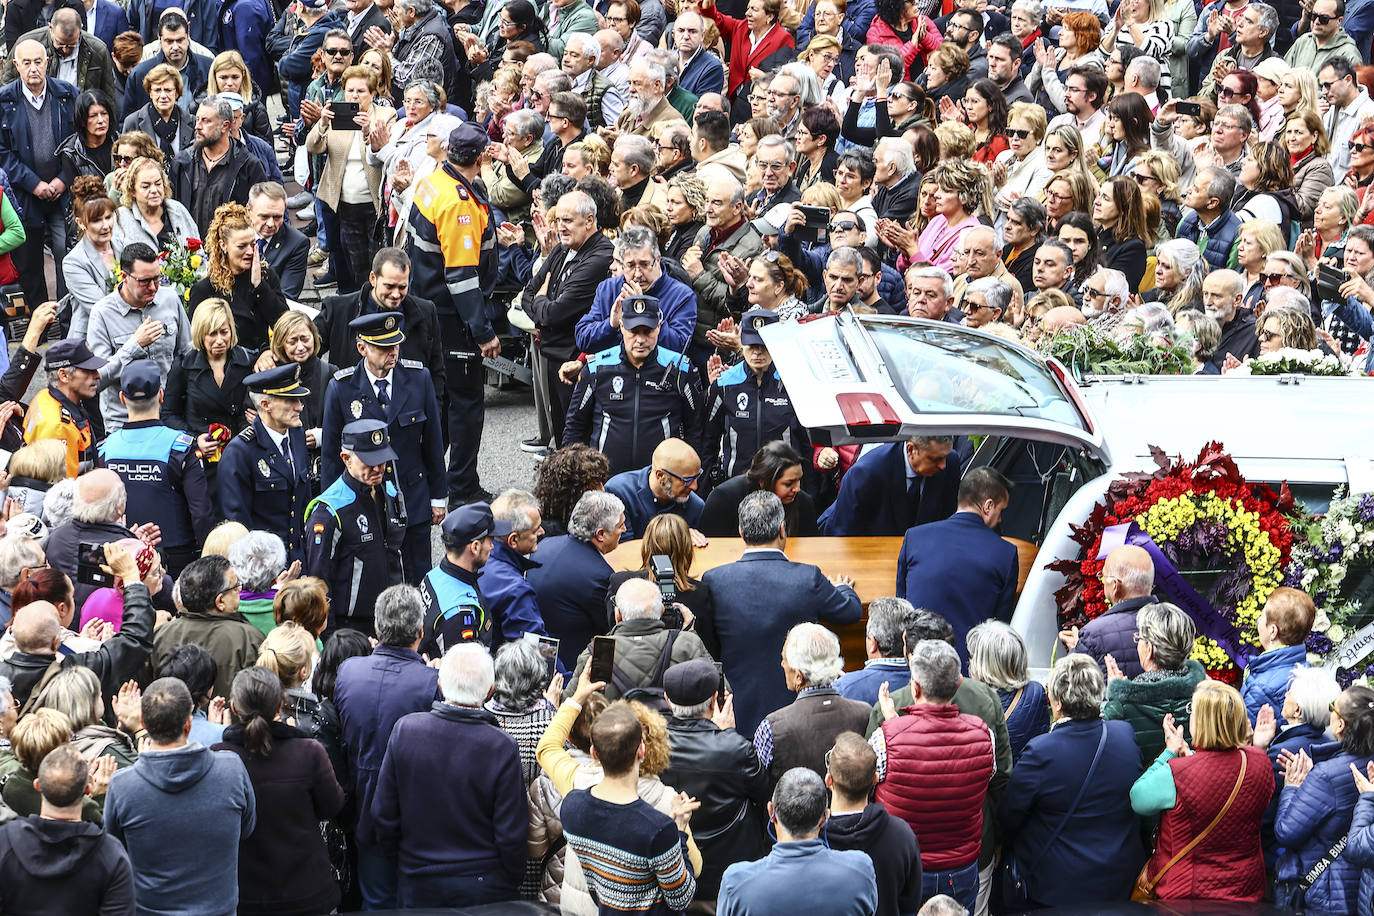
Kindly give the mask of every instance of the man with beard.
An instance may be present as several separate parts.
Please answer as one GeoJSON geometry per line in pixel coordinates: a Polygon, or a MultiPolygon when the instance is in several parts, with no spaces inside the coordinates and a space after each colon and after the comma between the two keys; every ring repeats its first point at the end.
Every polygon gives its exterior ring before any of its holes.
{"type": "Polygon", "coordinates": [[[182,151],[173,162],[170,175],[174,196],[187,207],[195,221],[202,237],[207,233],[216,208],[221,204],[233,201],[246,206],[252,186],[267,179],[263,166],[242,143],[233,140],[230,131],[233,114],[230,104],[216,96],[209,96],[196,108],[194,149],[182,151]]]}
{"type": "Polygon", "coordinates": [[[796,77],[784,71],[775,76],[768,86],[766,103],[768,115],[779,127],[784,138],[792,139],[800,122],[800,115],[802,107],[801,84],[796,77]]]}
{"type": "Polygon", "coordinates": [[[1110,324],[1124,313],[1128,306],[1130,288],[1124,273],[1101,265],[1084,283],[1082,291],[1082,308],[1085,318],[1099,327],[1110,324]]]}
{"type": "Polygon", "coordinates": [[[1242,306],[1245,284],[1243,275],[1228,269],[1219,269],[1209,273],[1203,282],[1202,299],[1205,313],[1221,326],[1221,338],[1210,360],[1219,370],[1230,356],[1240,362],[1259,353],[1256,317],[1251,310],[1242,306]]]}
{"type": "Polygon", "coordinates": [[[634,61],[631,66],[628,86],[630,98],[615,126],[621,136],[632,135],[650,137],[655,124],[682,120],[681,116],[667,100],[667,75],[663,65],[646,57],[634,61]]]}
{"type": "Polygon", "coordinates": [[[698,453],[689,444],[678,438],[664,439],[655,449],[649,466],[616,474],[605,483],[605,490],[619,497],[625,505],[626,533],[622,536],[627,539],[642,537],[651,519],[660,514],[675,514],[681,516],[692,530],[693,542],[703,546],[706,540],[696,530],[705,505],[704,501],[696,492],[702,466],[698,453]]]}

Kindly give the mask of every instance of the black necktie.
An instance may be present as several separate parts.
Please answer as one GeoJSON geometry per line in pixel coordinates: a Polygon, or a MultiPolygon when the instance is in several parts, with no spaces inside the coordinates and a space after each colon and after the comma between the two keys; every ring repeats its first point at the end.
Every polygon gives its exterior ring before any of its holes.
{"type": "Polygon", "coordinates": [[[385,408],[389,403],[389,397],[387,393],[387,383],[385,379],[377,381],[377,399],[380,405],[385,408]]]}
{"type": "Polygon", "coordinates": [[[923,486],[925,477],[918,475],[908,479],[907,484],[907,520],[910,526],[917,524],[923,486]]]}
{"type": "Polygon", "coordinates": [[[283,438],[281,450],[286,462],[288,470],[292,483],[296,481],[296,476],[290,448],[289,433],[288,436],[283,438]]]}

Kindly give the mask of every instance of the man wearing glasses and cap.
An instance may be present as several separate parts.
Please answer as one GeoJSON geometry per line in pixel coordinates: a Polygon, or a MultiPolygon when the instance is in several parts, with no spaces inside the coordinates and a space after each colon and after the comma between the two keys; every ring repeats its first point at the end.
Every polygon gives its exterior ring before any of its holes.
{"type": "Polygon", "coordinates": [[[301,419],[303,400],[311,392],[300,384],[299,363],[255,373],[244,379],[252,406],[259,413],[253,423],[229,441],[224,448],[217,477],[221,511],[227,519],[240,522],[251,530],[266,530],[278,535],[287,547],[287,563],[304,559],[303,530],[305,511],[310,498],[309,461],[301,419]]]}
{"type": "Polygon", "coordinates": [[[595,354],[578,377],[561,444],[565,446],[577,442],[591,445],[607,455],[612,475],[650,465],[653,452],[664,439],[679,437],[700,453],[702,397],[695,368],[684,355],[658,346],[662,314],[658,300],[651,296],[631,296],[624,301],[621,322],[622,344],[595,354]]]}
{"type": "Polygon", "coordinates": [[[94,398],[100,386],[100,370],[107,361],[94,355],[83,339],[69,339],[55,342],[47,349],[44,366],[49,375],[49,386],[34,397],[29,407],[25,421],[24,442],[31,445],[41,439],[55,438],[65,442],[67,450],[66,475],[73,478],[95,467],[97,458],[90,421],[82,402],[94,398]]]}
{"type": "Polygon", "coordinates": [[[490,649],[493,637],[493,617],[487,610],[479,588],[479,573],[489,559],[493,546],[493,538],[504,538],[513,531],[508,521],[495,518],[487,502],[476,502],[457,508],[444,519],[441,537],[446,553],[439,565],[424,577],[420,590],[425,609],[421,651],[437,658],[453,646],[464,642],[479,641],[490,649]]]}
{"type": "Polygon", "coordinates": [[[342,431],[359,419],[378,420],[388,427],[390,441],[396,450],[395,479],[405,505],[406,528],[402,550],[405,581],[416,586],[432,566],[430,528],[444,519],[446,500],[444,453],[440,413],[430,372],[419,361],[399,358],[400,346],[406,340],[404,315],[395,311],[380,311],[354,318],[349,324],[362,359],[356,365],[337,371],[326,392],[321,438],[323,480],[333,480],[344,474],[348,461],[340,461],[342,431]]]}
{"type": "Polygon", "coordinates": [[[393,463],[398,461],[385,421],[371,418],[353,421],[343,427],[338,451],[345,471],[307,506],[304,573],[323,579],[329,586],[331,615],[330,628],[350,627],[370,635],[374,632],[373,609],[382,590],[403,582],[401,548],[406,532],[406,508],[396,482],[393,463]]]}
{"type": "Polygon", "coordinates": [[[447,491],[449,506],[489,498],[480,485],[477,462],[484,422],[485,368],[481,360],[500,355],[501,344],[486,315],[486,293],[494,287],[498,260],[488,201],[476,187],[483,152],[490,140],[478,125],[464,121],[449,134],[447,159],[415,185],[406,249],[411,259],[415,295],[432,301],[437,308],[445,363],[445,391],[438,396],[447,424],[449,455],[447,491]]]}

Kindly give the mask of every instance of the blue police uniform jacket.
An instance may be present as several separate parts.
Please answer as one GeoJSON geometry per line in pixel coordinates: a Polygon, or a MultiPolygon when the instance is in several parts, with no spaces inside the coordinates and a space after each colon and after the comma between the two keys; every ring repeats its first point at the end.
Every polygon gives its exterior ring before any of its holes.
{"type": "Polygon", "coordinates": [[[759,449],[769,441],[782,440],[805,457],[809,457],[809,436],[797,419],[791,400],[776,368],[770,367],[760,378],[743,361],[726,370],[710,387],[704,437],[714,460],[716,476],[725,479],[745,472],[759,449]]]}
{"type": "Polygon", "coordinates": [[[392,373],[388,392],[389,402],[385,408],[377,401],[374,384],[363,363],[336,371],[326,393],[321,435],[323,479],[332,480],[345,474],[339,454],[342,430],[345,425],[359,419],[374,419],[387,423],[391,445],[398,457],[394,463],[396,481],[404,500],[408,524],[430,524],[432,500],[444,500],[447,496],[442,423],[433,381],[428,370],[417,360],[399,359],[392,373]]]}
{"type": "Polygon", "coordinates": [[[436,568],[427,573],[421,584],[421,593],[425,611],[422,651],[441,654],[454,645],[465,642],[478,641],[490,648],[493,636],[493,619],[487,611],[479,588],[477,575],[461,568],[445,557],[436,568]]]}
{"type": "Polygon", "coordinates": [[[311,498],[309,474],[309,454],[306,447],[304,429],[299,427],[286,431],[295,474],[268,434],[259,417],[226,444],[217,474],[221,511],[226,519],[240,522],[251,530],[266,530],[278,535],[286,546],[288,563],[304,559],[303,532],[306,508],[311,498]]]}
{"type": "Polygon", "coordinates": [[[627,360],[623,345],[594,354],[579,377],[567,417],[562,445],[578,442],[590,445],[606,454],[613,474],[650,465],[653,451],[665,438],[682,438],[701,454],[701,394],[695,369],[685,355],[657,346],[638,369],[627,360]]]}
{"type": "Polygon", "coordinates": [[[405,536],[406,522],[405,511],[392,473],[389,468],[381,484],[383,496],[381,507],[369,489],[348,474],[343,474],[307,506],[304,570],[309,574],[328,582],[331,617],[373,617],[377,597],[385,588],[402,582],[401,546],[405,536]]]}
{"type": "Polygon", "coordinates": [[[215,518],[201,458],[191,435],[163,425],[157,420],[131,421],[107,438],[98,448],[103,464],[118,474],[124,483],[127,497],[126,520],[132,525],[154,522],[161,529],[161,543],[167,548],[192,548],[202,543],[214,524],[215,518]]]}

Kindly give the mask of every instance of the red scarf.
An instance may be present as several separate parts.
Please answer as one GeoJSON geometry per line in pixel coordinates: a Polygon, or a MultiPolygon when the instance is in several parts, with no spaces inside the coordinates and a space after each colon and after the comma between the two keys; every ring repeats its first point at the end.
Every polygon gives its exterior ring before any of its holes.
{"type": "Polygon", "coordinates": [[[1290,153],[1290,160],[1293,167],[1296,168],[1298,164],[1310,155],[1314,150],[1314,145],[1311,145],[1299,154],[1294,154],[1290,153]]]}

